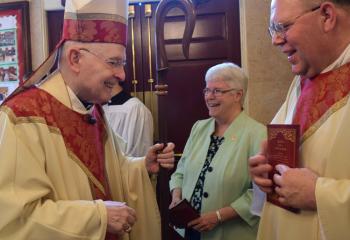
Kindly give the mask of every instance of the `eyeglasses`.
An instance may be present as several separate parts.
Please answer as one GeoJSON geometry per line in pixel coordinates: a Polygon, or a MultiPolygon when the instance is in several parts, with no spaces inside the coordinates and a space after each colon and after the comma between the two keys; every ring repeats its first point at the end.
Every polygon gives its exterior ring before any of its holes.
{"type": "Polygon", "coordinates": [[[228,92],[233,91],[238,91],[242,90],[240,89],[233,88],[224,90],[222,89],[213,89],[205,88],[204,90],[203,88],[203,93],[206,97],[207,96],[211,93],[216,97],[219,97],[228,92]]]}
{"type": "Polygon", "coordinates": [[[276,36],[280,37],[284,39],[285,39],[285,35],[286,33],[290,28],[290,27],[296,23],[298,19],[307,14],[313,12],[317,10],[322,6],[320,5],[317,6],[304,12],[298,16],[294,18],[294,21],[290,21],[283,23],[271,23],[271,24],[268,29],[269,33],[272,38],[276,36]]]}
{"type": "Polygon", "coordinates": [[[81,48],[78,50],[82,50],[87,52],[93,55],[97,58],[101,60],[106,63],[109,67],[114,68],[112,69],[123,67],[126,65],[126,61],[127,60],[114,58],[104,59],[98,55],[89,50],[85,48],[81,48]]]}

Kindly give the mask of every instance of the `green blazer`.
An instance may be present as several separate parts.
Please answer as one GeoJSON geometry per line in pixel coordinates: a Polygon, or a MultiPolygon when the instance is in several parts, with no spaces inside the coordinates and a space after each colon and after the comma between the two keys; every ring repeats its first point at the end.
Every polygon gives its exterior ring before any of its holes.
{"type": "MultiPolygon", "coordinates": [[[[211,165],[213,170],[206,173],[204,188],[204,192],[209,193],[206,199],[203,195],[201,212],[203,213],[216,210],[226,206],[231,206],[239,214],[240,218],[236,218],[225,222],[219,225],[211,231],[202,233],[202,239],[219,240],[230,240],[234,239],[245,240],[255,240],[259,218],[250,214],[250,209],[252,198],[251,181],[248,170],[248,159],[259,151],[262,140],[266,138],[266,127],[249,117],[243,111],[232,123],[226,131],[224,135],[225,140],[221,145],[213,159],[211,165]]],[[[182,197],[190,200],[196,183],[206,158],[210,142],[210,137],[215,129],[215,119],[211,118],[209,119],[197,121],[192,128],[190,136],[186,144],[182,157],[179,162],[176,170],[171,177],[170,184],[170,189],[178,188],[182,188],[182,197]]]]}

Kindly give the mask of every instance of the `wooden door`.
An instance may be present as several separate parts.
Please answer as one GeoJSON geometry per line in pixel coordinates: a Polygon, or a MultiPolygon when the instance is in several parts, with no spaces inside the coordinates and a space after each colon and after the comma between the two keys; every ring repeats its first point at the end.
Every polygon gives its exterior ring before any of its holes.
{"type": "MultiPolygon", "coordinates": [[[[158,99],[159,107],[159,137],[175,143],[176,147],[177,158],[180,157],[192,126],[197,120],[201,119],[208,118],[207,108],[206,108],[202,92],[205,86],[204,76],[208,68],[216,64],[229,61],[241,65],[240,37],[239,20],[239,0],[210,0],[205,3],[198,5],[196,11],[197,16],[196,23],[190,47],[189,59],[185,59],[182,52],[182,40],[185,24],[185,18],[180,9],[175,9],[170,11],[165,21],[164,33],[165,45],[167,55],[169,63],[169,68],[165,79],[161,79],[163,83],[168,84],[168,95],[159,97],[158,99]]],[[[171,199],[168,184],[172,171],[168,171],[162,170],[158,176],[157,195],[162,218],[162,234],[163,240],[171,240],[176,238],[172,231],[168,226],[168,208],[171,199]]]]}
{"type": "Polygon", "coordinates": [[[159,101],[166,101],[164,108],[159,109],[159,114],[167,124],[167,129],[160,129],[160,136],[167,134],[166,138],[177,143],[176,152],[181,153],[191,128],[195,121],[208,117],[202,91],[205,86],[204,77],[206,70],[213,65],[227,61],[233,62],[239,65],[241,64],[240,41],[239,16],[239,0],[230,1],[226,0],[212,0],[208,2],[200,5],[196,9],[197,17],[196,24],[190,47],[190,55],[188,60],[183,56],[181,42],[184,29],[184,16],[180,10],[175,9],[169,13],[165,23],[165,38],[166,50],[169,62],[169,70],[167,74],[167,79],[163,80],[169,85],[169,94],[165,97],[159,97],[159,101]]]}

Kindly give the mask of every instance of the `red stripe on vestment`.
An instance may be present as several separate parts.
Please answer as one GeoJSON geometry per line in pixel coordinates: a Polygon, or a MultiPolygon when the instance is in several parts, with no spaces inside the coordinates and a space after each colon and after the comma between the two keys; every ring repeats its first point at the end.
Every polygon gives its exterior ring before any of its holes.
{"type": "Polygon", "coordinates": [[[301,93],[297,102],[295,114],[293,119],[293,123],[300,124],[301,136],[302,136],[334,106],[338,102],[348,96],[350,89],[350,62],[337,69],[319,75],[312,79],[301,79],[301,93]]]}

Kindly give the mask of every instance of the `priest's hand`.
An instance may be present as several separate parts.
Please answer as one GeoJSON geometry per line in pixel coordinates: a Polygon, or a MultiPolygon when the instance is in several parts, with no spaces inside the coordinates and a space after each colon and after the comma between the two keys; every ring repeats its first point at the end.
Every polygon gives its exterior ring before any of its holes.
{"type": "Polygon", "coordinates": [[[149,150],[145,158],[145,162],[147,171],[150,173],[157,173],[159,170],[160,166],[168,169],[172,169],[174,166],[174,147],[175,147],[174,143],[170,143],[172,142],[166,144],[162,143],[158,143],[152,146],[149,150]]]}
{"type": "Polygon", "coordinates": [[[284,205],[289,206],[300,209],[309,210],[315,210],[317,209],[315,193],[316,182],[318,177],[315,173],[310,170],[306,168],[290,168],[287,166],[280,164],[276,166],[276,169],[279,174],[274,174],[274,182],[277,186],[275,188],[276,193],[280,196],[279,201],[284,205]]]}
{"type": "Polygon", "coordinates": [[[249,159],[249,169],[252,179],[255,183],[263,192],[267,193],[272,192],[273,183],[271,179],[268,178],[268,173],[273,170],[272,165],[268,164],[266,155],[267,151],[267,141],[264,141],[261,146],[261,149],[259,153],[249,159]]]}
{"type": "Polygon", "coordinates": [[[133,226],[137,219],[136,220],[136,215],[135,210],[125,205],[125,203],[114,202],[110,201],[106,201],[103,203],[105,203],[107,211],[107,232],[121,236],[122,235],[131,232],[133,226]]]}
{"type": "Polygon", "coordinates": [[[188,223],[187,227],[192,228],[198,231],[198,232],[202,232],[209,231],[215,228],[219,223],[219,221],[217,216],[215,212],[213,211],[214,212],[210,212],[202,214],[200,217],[188,223]]]}

